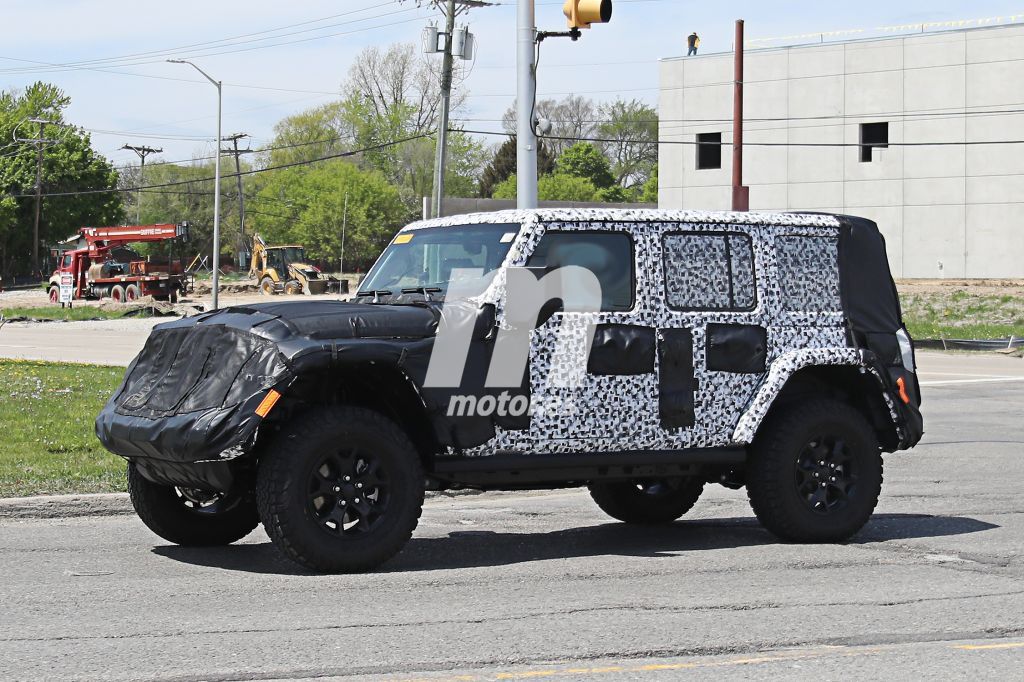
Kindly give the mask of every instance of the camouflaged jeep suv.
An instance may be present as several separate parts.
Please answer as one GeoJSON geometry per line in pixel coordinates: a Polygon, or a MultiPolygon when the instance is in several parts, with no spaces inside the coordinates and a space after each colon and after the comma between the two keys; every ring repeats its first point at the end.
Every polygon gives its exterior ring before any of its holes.
{"type": "Polygon", "coordinates": [[[881,234],[871,221],[844,216],[635,210],[533,210],[470,215],[415,223],[397,233],[350,302],[323,300],[237,306],[157,326],[96,422],[97,434],[107,448],[127,459],[130,495],[140,517],[156,534],[175,543],[215,545],[238,541],[260,523],[286,556],[317,571],[370,570],[399,551],[416,527],[426,490],[466,488],[510,490],[586,486],[601,509],[625,523],[669,524],[691,509],[707,482],[747,488],[753,510],[766,528],[785,541],[840,542],[860,530],[874,510],[882,482],[882,453],[914,447],[923,433],[912,343],[903,324],[881,234]],[[598,289],[587,301],[545,286],[572,272],[598,289]],[[543,293],[540,307],[515,307],[516,286],[543,293]]]}

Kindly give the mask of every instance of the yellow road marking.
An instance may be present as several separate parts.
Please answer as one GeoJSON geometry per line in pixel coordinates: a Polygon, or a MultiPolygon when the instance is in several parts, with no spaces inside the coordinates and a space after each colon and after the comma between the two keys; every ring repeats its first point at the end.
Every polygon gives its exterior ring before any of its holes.
{"type": "MultiPolygon", "coordinates": [[[[422,678],[422,682],[484,682],[488,680],[511,680],[545,678],[559,676],[590,676],[602,674],[652,672],[751,665],[778,662],[791,662],[837,655],[845,657],[863,656],[894,651],[898,649],[898,645],[848,648],[841,646],[822,647],[811,650],[794,650],[764,655],[713,661],[691,661],[676,663],[657,663],[633,665],[616,665],[600,667],[542,668],[510,672],[473,674],[447,677],[422,678]]],[[[1024,648],[1024,642],[1006,642],[1002,643],[959,645],[949,645],[952,649],[969,650],[986,650],[1024,648]]]]}
{"type": "Polygon", "coordinates": [[[1024,648],[1024,642],[1013,642],[1009,643],[1002,643],[978,645],[959,645],[954,648],[965,650],[976,650],[999,649],[1024,648]]]}

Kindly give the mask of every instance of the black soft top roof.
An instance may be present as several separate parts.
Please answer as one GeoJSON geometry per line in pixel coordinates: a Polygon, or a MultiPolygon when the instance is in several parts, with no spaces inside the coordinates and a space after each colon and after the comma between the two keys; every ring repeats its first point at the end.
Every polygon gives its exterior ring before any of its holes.
{"type": "Polygon", "coordinates": [[[877,334],[893,334],[903,327],[903,323],[897,290],[889,268],[884,237],[874,222],[863,218],[839,215],[840,231],[838,252],[841,296],[844,311],[854,332],[866,335],[877,334]]]}

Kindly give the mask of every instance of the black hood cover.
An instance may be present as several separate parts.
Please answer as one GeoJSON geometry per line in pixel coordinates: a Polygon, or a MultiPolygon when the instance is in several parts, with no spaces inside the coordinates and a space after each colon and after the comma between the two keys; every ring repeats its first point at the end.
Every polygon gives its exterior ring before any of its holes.
{"type": "Polygon", "coordinates": [[[224,451],[251,442],[261,420],[254,412],[271,387],[283,391],[297,376],[333,364],[371,360],[398,364],[415,350],[414,358],[428,357],[440,316],[439,309],[430,305],[376,305],[326,301],[305,301],[234,307],[156,326],[142,351],[129,367],[121,387],[106,404],[96,421],[97,436],[107,448],[118,455],[175,462],[215,461],[232,455],[224,451]]]}

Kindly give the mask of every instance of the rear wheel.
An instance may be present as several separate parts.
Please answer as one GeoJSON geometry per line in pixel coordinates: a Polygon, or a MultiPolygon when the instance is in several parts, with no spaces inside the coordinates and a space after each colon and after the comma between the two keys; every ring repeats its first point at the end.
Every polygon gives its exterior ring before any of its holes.
{"type": "Polygon", "coordinates": [[[59,303],[59,288],[55,286],[51,286],[48,291],[49,301],[54,304],[59,303]]]}
{"type": "Polygon", "coordinates": [[[631,481],[601,482],[590,484],[589,489],[592,498],[605,513],[621,521],[634,524],[664,524],[673,522],[691,509],[702,493],[704,481],[699,475],[664,479],[639,479],[631,481]]]}
{"type": "Polygon", "coordinates": [[[128,488],[131,501],[139,517],[147,527],[159,536],[176,544],[190,546],[210,546],[230,544],[248,535],[259,523],[255,502],[251,495],[246,493],[217,493],[157,484],[146,479],[130,462],[127,469],[128,488]]]}
{"type": "Polygon", "coordinates": [[[125,300],[125,290],[123,286],[119,285],[114,285],[110,291],[110,296],[113,301],[120,303],[125,300]]]}
{"type": "Polygon", "coordinates": [[[131,284],[126,287],[124,291],[125,301],[130,302],[137,300],[141,297],[141,293],[139,288],[136,284],[131,284]]]}
{"type": "Polygon", "coordinates": [[[291,423],[270,442],[260,459],[257,481],[257,501],[261,519],[270,538],[287,557],[304,566],[322,572],[357,572],[375,568],[398,552],[409,539],[418,522],[424,497],[424,476],[418,453],[404,431],[396,424],[377,412],[361,408],[345,407],[312,410],[291,423]]]}
{"type": "Polygon", "coordinates": [[[266,276],[261,279],[260,284],[260,293],[263,295],[269,295],[267,296],[275,295],[276,291],[275,291],[273,279],[268,276],[266,276]]]}
{"type": "Polygon", "coordinates": [[[874,431],[860,412],[847,404],[832,400],[818,400],[798,403],[771,417],[759,433],[753,447],[747,473],[748,496],[756,516],[767,529],[783,540],[799,542],[838,542],[846,540],[860,530],[872,515],[880,493],[883,476],[882,457],[874,431]]]}

